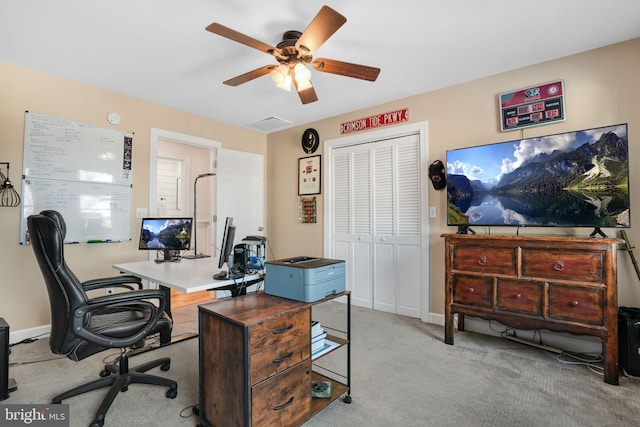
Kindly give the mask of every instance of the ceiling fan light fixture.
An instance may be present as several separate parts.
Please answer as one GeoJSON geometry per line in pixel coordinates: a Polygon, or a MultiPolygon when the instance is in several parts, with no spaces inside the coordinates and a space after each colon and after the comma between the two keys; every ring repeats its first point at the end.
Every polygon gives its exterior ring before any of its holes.
{"type": "Polygon", "coordinates": [[[290,92],[291,90],[291,85],[292,81],[291,77],[287,75],[282,82],[276,84],[277,87],[286,91],[290,92]]]}
{"type": "Polygon", "coordinates": [[[291,76],[289,74],[289,68],[286,64],[281,64],[280,66],[273,68],[270,72],[272,79],[276,84],[277,87],[286,91],[290,91],[290,88],[292,80],[291,76]]]}
{"type": "Polygon", "coordinates": [[[297,63],[294,68],[295,79],[299,86],[301,85],[308,84],[311,78],[311,72],[303,63],[297,63]]]}

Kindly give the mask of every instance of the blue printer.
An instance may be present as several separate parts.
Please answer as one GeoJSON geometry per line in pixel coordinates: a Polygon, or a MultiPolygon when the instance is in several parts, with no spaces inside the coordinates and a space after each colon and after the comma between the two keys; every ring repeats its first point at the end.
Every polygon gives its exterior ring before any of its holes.
{"type": "Polygon", "coordinates": [[[313,302],[338,293],[345,291],[345,262],[341,260],[302,256],[293,258],[265,262],[264,293],[304,302],[313,302]]]}

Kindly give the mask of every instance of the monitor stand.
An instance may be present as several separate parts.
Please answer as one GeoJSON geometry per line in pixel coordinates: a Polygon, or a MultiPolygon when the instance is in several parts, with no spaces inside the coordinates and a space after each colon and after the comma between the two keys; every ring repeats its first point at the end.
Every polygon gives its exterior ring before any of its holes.
{"type": "Polygon", "coordinates": [[[203,253],[199,253],[201,254],[186,255],[181,258],[188,259],[194,259],[205,258],[212,257],[209,255],[207,255],[203,253]]]}
{"type": "Polygon", "coordinates": [[[171,262],[176,262],[180,261],[181,258],[175,253],[179,252],[174,250],[168,249],[163,249],[163,258],[156,258],[155,261],[156,263],[171,262]]]}
{"type": "Polygon", "coordinates": [[[590,235],[589,237],[596,237],[599,235],[603,238],[607,238],[608,236],[602,231],[600,227],[595,227],[593,231],[590,235]]]}
{"type": "Polygon", "coordinates": [[[459,225],[458,228],[457,234],[473,234],[475,235],[476,233],[470,226],[466,225],[459,225]]]}

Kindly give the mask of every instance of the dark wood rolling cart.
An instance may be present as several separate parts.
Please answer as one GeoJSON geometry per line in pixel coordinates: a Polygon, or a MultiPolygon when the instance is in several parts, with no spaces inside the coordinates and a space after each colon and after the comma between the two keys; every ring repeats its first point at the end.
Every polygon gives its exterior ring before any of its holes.
{"type": "Polygon", "coordinates": [[[312,381],[329,381],[332,383],[331,398],[312,398],[312,416],[317,413],[339,397],[344,395],[343,401],[346,403],[352,403],[351,392],[351,291],[346,291],[338,294],[310,304],[315,305],[324,303],[343,296],[347,297],[346,310],[346,329],[342,330],[333,325],[327,324],[323,325],[327,331],[327,339],[338,344],[336,348],[327,353],[312,359],[313,372],[312,375],[312,381]],[[346,373],[341,373],[324,368],[318,362],[327,354],[342,347],[346,347],[346,373]],[[323,370],[324,374],[318,372],[323,370]]]}
{"type": "Polygon", "coordinates": [[[199,309],[199,404],[200,426],[258,426],[265,425],[296,426],[302,424],[329,404],[345,394],[345,403],[351,403],[350,371],[351,309],[350,292],[346,291],[312,303],[301,302],[265,294],[261,292],[201,305],[199,309]],[[333,376],[315,372],[311,354],[311,315],[313,306],[330,301],[341,296],[347,296],[347,327],[343,337],[331,335],[331,340],[346,348],[347,354],[345,384],[337,380],[333,376]],[[311,381],[332,381],[331,398],[314,398],[311,394],[311,381]]]}

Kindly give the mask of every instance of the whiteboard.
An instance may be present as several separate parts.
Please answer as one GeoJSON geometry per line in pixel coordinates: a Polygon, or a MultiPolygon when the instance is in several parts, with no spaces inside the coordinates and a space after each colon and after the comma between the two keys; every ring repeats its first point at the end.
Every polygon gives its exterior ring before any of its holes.
{"type": "Polygon", "coordinates": [[[95,240],[116,242],[131,239],[130,218],[131,192],[128,186],[98,183],[89,183],[33,178],[23,179],[22,204],[23,214],[22,218],[20,242],[24,244],[30,242],[26,222],[27,217],[47,209],[52,209],[61,213],[67,226],[67,234],[64,243],[80,243],[95,240]]]}
{"type": "Polygon", "coordinates": [[[100,182],[127,185],[131,185],[132,154],[133,134],[27,111],[25,115],[25,129],[23,173],[24,177],[34,177],[64,180],[100,182]]]}
{"type": "Polygon", "coordinates": [[[57,210],[63,215],[67,228],[66,244],[93,241],[122,241],[131,239],[131,193],[133,134],[27,111],[25,115],[25,130],[20,233],[19,242],[23,244],[30,244],[26,222],[28,216],[47,209],[57,210]]]}

